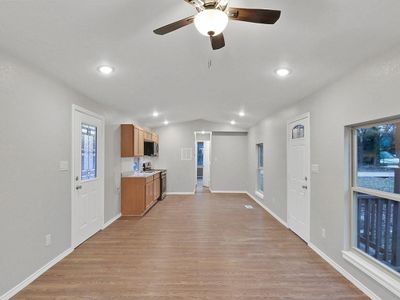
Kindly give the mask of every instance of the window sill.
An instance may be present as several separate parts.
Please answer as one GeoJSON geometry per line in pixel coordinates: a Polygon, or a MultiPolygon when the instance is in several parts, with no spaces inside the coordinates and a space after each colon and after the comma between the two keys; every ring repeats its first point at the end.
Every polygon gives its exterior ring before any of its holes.
{"type": "Polygon", "coordinates": [[[370,261],[360,253],[356,253],[359,251],[353,250],[346,251],[342,251],[342,255],[345,260],[363,272],[371,278],[380,284],[388,290],[400,298],[400,279],[395,277],[395,275],[391,276],[390,271],[385,270],[385,268],[378,265],[378,263],[374,263],[370,261]]]}
{"type": "Polygon", "coordinates": [[[263,199],[264,199],[264,197],[263,193],[259,192],[260,191],[255,191],[255,194],[258,198],[263,199]]]}

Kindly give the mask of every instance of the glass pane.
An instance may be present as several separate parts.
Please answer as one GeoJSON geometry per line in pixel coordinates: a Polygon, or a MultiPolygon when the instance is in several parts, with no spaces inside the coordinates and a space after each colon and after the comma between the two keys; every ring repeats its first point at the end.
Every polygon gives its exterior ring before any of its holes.
{"type": "Polygon", "coordinates": [[[304,138],[304,126],[302,125],[299,125],[295,126],[292,130],[292,139],[304,138]]]}
{"type": "Polygon", "coordinates": [[[258,168],[262,168],[264,164],[263,163],[263,144],[259,144],[257,145],[258,157],[258,168]]]}
{"type": "Polygon", "coordinates": [[[97,127],[91,125],[83,124],[82,122],[81,127],[81,180],[88,180],[96,178],[97,174],[97,127]]]}
{"type": "Polygon", "coordinates": [[[355,193],[355,198],[357,201],[357,248],[396,271],[400,273],[400,203],[398,202],[369,195],[360,193],[355,193]]]}
{"type": "Polygon", "coordinates": [[[264,171],[263,169],[259,169],[257,172],[257,190],[261,192],[264,192],[264,171]]]}
{"type": "Polygon", "coordinates": [[[199,166],[203,166],[203,153],[204,143],[202,142],[198,142],[197,147],[198,147],[197,151],[198,151],[197,161],[197,165],[199,166]]]}
{"type": "Polygon", "coordinates": [[[400,193],[400,171],[399,167],[400,147],[400,133],[399,122],[383,124],[357,129],[356,133],[357,137],[357,186],[393,193],[400,193]]]}

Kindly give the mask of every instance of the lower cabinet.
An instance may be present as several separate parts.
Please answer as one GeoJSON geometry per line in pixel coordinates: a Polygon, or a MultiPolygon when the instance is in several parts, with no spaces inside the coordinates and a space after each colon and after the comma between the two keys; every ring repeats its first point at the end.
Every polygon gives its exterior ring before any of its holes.
{"type": "Polygon", "coordinates": [[[121,182],[121,214],[124,216],[142,216],[156,203],[160,196],[160,174],[158,173],[153,176],[143,177],[122,177],[121,182]]]}
{"type": "Polygon", "coordinates": [[[147,208],[152,205],[152,204],[154,201],[155,200],[153,194],[154,196],[154,181],[152,181],[147,183],[146,184],[146,208],[147,208]]]}

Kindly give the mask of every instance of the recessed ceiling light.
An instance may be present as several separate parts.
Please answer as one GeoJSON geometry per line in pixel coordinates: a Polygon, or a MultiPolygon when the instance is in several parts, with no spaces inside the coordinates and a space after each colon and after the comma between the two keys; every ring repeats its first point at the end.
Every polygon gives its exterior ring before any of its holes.
{"type": "Polygon", "coordinates": [[[164,123],[164,125],[168,125],[169,123],[170,122],[166,120],[162,123],[164,123]]]}
{"type": "Polygon", "coordinates": [[[114,72],[114,68],[110,66],[104,65],[100,66],[99,65],[98,70],[99,72],[104,75],[109,75],[114,72]]]}
{"type": "Polygon", "coordinates": [[[156,111],[154,111],[152,115],[154,116],[152,117],[158,117],[159,115],[160,114],[156,111]]]}
{"type": "Polygon", "coordinates": [[[235,119],[234,121],[233,119],[230,123],[231,125],[235,125],[236,123],[235,119]]]}
{"type": "Polygon", "coordinates": [[[240,111],[239,114],[240,117],[244,117],[245,116],[245,112],[244,111],[240,111]]]}
{"type": "Polygon", "coordinates": [[[286,68],[280,68],[276,70],[275,73],[280,77],[288,77],[286,76],[290,75],[291,72],[292,71],[286,68]]]}

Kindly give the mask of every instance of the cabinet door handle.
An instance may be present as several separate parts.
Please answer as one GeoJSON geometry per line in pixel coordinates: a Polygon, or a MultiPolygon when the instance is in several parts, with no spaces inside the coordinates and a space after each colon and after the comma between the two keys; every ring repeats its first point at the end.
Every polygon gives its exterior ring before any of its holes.
{"type": "Polygon", "coordinates": [[[304,189],[308,189],[308,186],[307,185],[303,185],[302,188],[304,189]]]}
{"type": "Polygon", "coordinates": [[[80,186],[76,186],[76,190],[78,190],[82,189],[82,185],[78,185],[80,186]]]}

